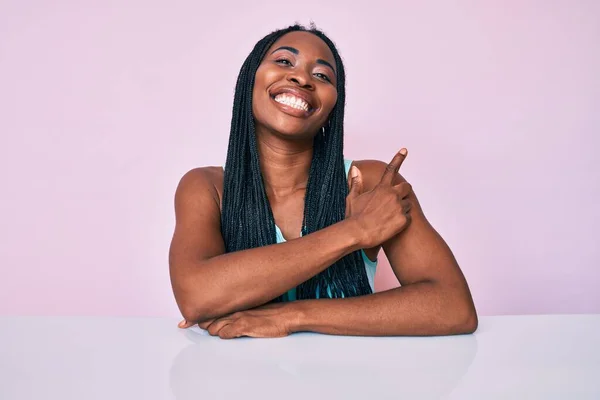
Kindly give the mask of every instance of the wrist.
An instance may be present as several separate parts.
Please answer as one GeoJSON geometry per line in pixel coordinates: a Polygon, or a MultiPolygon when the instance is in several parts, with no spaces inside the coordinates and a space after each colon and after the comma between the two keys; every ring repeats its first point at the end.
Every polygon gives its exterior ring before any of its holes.
{"type": "Polygon", "coordinates": [[[340,222],[344,229],[344,233],[348,238],[348,247],[349,253],[359,250],[363,248],[362,243],[362,230],[359,223],[355,218],[350,217],[340,222]]]}
{"type": "Polygon", "coordinates": [[[314,301],[308,300],[297,300],[289,303],[293,311],[290,316],[288,323],[289,329],[291,333],[306,331],[308,331],[310,313],[311,309],[311,304],[314,301]]]}

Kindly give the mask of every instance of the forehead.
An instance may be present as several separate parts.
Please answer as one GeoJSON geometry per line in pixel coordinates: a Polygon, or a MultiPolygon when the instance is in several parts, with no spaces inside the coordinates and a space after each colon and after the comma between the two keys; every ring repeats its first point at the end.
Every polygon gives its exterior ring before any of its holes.
{"type": "Polygon", "coordinates": [[[328,61],[335,66],[334,56],[329,47],[324,41],[315,35],[309,32],[295,31],[286,34],[277,40],[270,49],[269,53],[282,46],[288,46],[297,49],[302,56],[307,56],[313,58],[319,58],[328,61]]]}

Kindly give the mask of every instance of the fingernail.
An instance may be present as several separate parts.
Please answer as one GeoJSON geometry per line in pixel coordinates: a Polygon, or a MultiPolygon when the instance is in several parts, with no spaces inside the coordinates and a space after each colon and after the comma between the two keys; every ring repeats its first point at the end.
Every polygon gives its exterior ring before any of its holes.
{"type": "Polygon", "coordinates": [[[402,148],[399,152],[401,155],[406,156],[407,154],[407,150],[406,148],[402,148]]]}
{"type": "Polygon", "coordinates": [[[351,177],[354,178],[358,176],[358,171],[357,167],[353,166],[351,168],[351,177]]]}

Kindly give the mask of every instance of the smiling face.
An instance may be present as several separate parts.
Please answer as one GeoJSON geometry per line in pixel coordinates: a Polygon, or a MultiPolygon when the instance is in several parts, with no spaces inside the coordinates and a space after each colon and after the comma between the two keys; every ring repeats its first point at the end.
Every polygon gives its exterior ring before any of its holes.
{"type": "Polygon", "coordinates": [[[312,138],[326,123],[337,101],[336,76],[334,56],[326,43],[312,33],[299,31],[289,33],[278,39],[267,52],[256,73],[253,91],[253,111],[257,132],[267,130],[298,139],[312,138]]]}

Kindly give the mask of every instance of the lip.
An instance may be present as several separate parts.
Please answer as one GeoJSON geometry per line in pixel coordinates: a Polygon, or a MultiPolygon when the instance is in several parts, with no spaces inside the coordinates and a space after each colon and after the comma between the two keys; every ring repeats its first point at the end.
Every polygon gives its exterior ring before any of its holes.
{"type": "Polygon", "coordinates": [[[274,103],[285,112],[292,115],[297,116],[307,116],[313,113],[317,109],[314,105],[314,100],[306,93],[300,90],[294,88],[288,87],[282,87],[272,91],[269,94],[274,103]],[[283,93],[292,95],[301,99],[308,103],[309,107],[309,111],[300,110],[275,101],[275,97],[283,93]]]}

